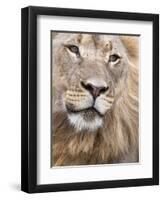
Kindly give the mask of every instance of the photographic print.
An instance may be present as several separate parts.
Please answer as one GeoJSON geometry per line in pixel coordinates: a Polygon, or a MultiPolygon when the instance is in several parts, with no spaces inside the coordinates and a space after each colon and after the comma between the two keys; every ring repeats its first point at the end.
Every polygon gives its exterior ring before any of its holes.
{"type": "Polygon", "coordinates": [[[52,90],[51,94],[52,102],[51,106],[52,112],[51,124],[52,126],[52,151],[51,155],[52,167],[57,166],[67,166],[90,165],[126,163],[135,163],[139,162],[139,74],[139,35],[110,34],[94,33],[82,33],[51,31],[51,39],[52,79],[51,77],[52,90]]]}
{"type": "Polygon", "coordinates": [[[21,96],[22,100],[21,109],[21,190],[29,193],[108,188],[155,185],[159,185],[159,15],[155,14],[92,10],[73,9],[30,6],[22,9],[21,15],[22,19],[21,28],[21,96]]]}

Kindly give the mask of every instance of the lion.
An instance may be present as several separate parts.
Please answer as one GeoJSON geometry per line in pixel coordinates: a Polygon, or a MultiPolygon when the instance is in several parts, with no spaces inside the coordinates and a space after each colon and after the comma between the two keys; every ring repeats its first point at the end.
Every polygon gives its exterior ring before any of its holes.
{"type": "Polygon", "coordinates": [[[139,69],[139,40],[138,36],[99,34],[94,33],[90,34],[84,33],[52,32],[52,157],[52,166],[92,165],[99,164],[130,163],[139,162],[139,96],[139,69]]]}

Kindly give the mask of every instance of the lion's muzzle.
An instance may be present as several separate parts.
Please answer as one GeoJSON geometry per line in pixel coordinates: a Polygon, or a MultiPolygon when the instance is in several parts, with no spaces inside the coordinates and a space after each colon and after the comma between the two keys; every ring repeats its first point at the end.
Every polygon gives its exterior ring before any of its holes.
{"type": "Polygon", "coordinates": [[[65,98],[65,103],[68,110],[68,111],[75,112],[73,113],[78,112],[90,109],[94,108],[93,109],[98,112],[94,114],[100,113],[98,114],[103,115],[108,111],[106,110],[110,109],[112,104],[114,100],[114,97],[112,96],[110,91],[111,89],[110,85],[105,82],[105,81],[98,79],[89,79],[86,81],[81,81],[79,85],[78,86],[74,85],[71,86],[69,90],[67,90],[65,98]]]}

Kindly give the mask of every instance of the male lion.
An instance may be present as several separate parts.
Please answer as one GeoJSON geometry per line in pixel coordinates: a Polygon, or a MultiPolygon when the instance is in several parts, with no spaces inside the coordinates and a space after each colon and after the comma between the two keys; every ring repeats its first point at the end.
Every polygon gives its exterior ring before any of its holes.
{"type": "Polygon", "coordinates": [[[52,128],[53,132],[52,137],[52,166],[85,165],[94,164],[129,163],[139,161],[138,134],[139,123],[138,108],[138,56],[139,44],[138,37],[134,36],[124,36],[100,34],[63,33],[53,32],[52,35],[52,128]]]}

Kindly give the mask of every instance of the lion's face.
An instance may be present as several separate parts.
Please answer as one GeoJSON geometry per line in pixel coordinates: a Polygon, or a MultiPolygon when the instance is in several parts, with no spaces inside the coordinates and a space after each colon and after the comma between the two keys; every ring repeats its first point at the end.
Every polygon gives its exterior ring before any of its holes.
{"type": "Polygon", "coordinates": [[[92,131],[97,129],[103,125],[104,118],[111,109],[115,106],[116,102],[121,96],[123,90],[125,90],[128,71],[128,61],[126,51],[119,36],[83,34],[59,33],[53,37],[53,87],[54,97],[53,101],[54,111],[64,112],[67,115],[70,125],[74,126],[78,131],[85,130],[90,130],[92,131]]]}

